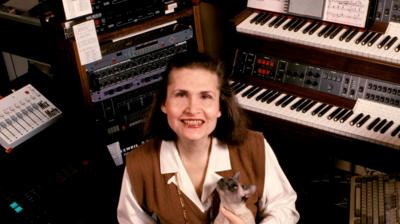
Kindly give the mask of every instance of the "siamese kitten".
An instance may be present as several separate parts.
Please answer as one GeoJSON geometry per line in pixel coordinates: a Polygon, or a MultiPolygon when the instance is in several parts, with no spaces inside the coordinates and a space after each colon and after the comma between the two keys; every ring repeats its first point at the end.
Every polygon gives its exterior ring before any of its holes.
{"type": "MultiPolygon", "coordinates": [[[[221,178],[217,183],[216,189],[220,199],[221,206],[237,215],[247,224],[255,224],[255,218],[250,210],[246,207],[245,200],[256,191],[256,185],[242,185],[239,181],[240,172],[236,172],[233,177],[225,178],[221,178]]],[[[219,213],[215,219],[214,224],[229,224],[228,220],[225,217],[222,213],[219,213]]]]}

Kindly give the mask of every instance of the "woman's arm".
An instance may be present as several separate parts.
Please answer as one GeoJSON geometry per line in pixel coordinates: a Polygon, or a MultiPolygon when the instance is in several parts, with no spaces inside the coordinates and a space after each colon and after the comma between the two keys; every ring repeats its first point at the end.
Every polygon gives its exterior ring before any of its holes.
{"type": "Polygon", "coordinates": [[[118,206],[117,211],[117,216],[119,224],[155,224],[154,220],[146,213],[143,210],[139,205],[135,198],[131,182],[128,174],[126,168],[123,175],[121,188],[118,206]]]}
{"type": "Polygon", "coordinates": [[[260,217],[264,217],[260,223],[266,223],[271,224],[278,223],[293,224],[298,222],[300,216],[295,207],[295,203],[297,198],[297,194],[296,193],[290,184],[279,163],[272,149],[266,140],[264,138],[265,150],[265,177],[263,195],[259,205],[260,208],[259,213],[260,217]]]}

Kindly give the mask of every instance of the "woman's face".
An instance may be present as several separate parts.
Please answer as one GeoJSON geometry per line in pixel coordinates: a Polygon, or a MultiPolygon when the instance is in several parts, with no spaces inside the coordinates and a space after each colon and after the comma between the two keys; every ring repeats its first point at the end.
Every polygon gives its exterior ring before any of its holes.
{"type": "Polygon", "coordinates": [[[207,70],[199,68],[183,68],[179,69],[174,69],[171,71],[170,78],[167,89],[167,94],[165,103],[161,107],[161,109],[167,116],[168,123],[171,128],[177,135],[179,140],[194,141],[208,139],[208,136],[212,133],[216,126],[217,120],[221,115],[219,101],[220,93],[217,75],[207,70]]]}

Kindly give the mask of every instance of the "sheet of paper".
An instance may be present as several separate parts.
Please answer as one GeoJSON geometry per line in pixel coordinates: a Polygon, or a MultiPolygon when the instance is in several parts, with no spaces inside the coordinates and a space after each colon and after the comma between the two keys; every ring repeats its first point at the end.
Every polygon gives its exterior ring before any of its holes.
{"type": "Polygon", "coordinates": [[[247,5],[247,7],[252,8],[264,10],[277,12],[282,13],[287,12],[288,5],[288,1],[290,0],[248,0],[247,5]]]}
{"type": "Polygon", "coordinates": [[[92,9],[91,5],[90,0],[62,0],[66,20],[68,20],[92,13],[92,9]]]}
{"type": "Polygon", "coordinates": [[[73,31],[76,42],[81,65],[85,65],[100,59],[102,57],[97,35],[95,27],[94,20],[90,20],[73,26],[73,31]]]}
{"type": "Polygon", "coordinates": [[[323,20],[337,23],[360,27],[365,27],[367,16],[369,4],[369,0],[327,0],[325,4],[325,8],[324,13],[323,20]]]}

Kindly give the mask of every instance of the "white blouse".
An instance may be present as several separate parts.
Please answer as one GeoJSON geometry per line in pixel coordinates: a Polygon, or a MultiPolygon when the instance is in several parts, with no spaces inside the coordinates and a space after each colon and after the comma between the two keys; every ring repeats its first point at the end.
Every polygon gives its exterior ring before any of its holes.
{"type": "MultiPolygon", "coordinates": [[[[169,179],[168,183],[177,185],[176,177],[178,177],[180,190],[204,213],[211,205],[210,197],[216,187],[217,181],[222,177],[215,172],[231,170],[231,166],[228,148],[226,144],[220,144],[215,137],[212,142],[211,152],[201,197],[199,198],[179,156],[176,146],[172,141],[162,141],[160,152],[160,174],[175,173],[179,175],[174,175],[169,179]]],[[[299,219],[299,214],[295,207],[295,203],[297,195],[283,172],[273,151],[268,143],[264,138],[265,150],[265,173],[263,194],[260,202],[258,214],[264,219],[259,223],[269,223],[267,224],[281,223],[288,224],[297,223],[299,219]]],[[[137,202],[135,198],[134,192],[130,190],[133,183],[131,183],[126,169],[125,170],[123,176],[117,212],[117,217],[120,224],[142,224],[155,223],[151,216],[144,212],[137,202]]]]}

